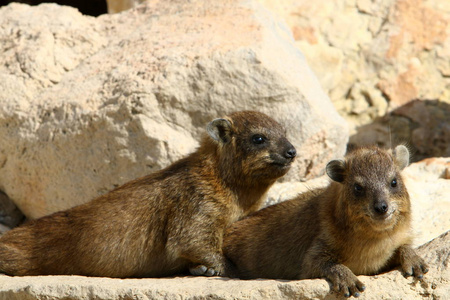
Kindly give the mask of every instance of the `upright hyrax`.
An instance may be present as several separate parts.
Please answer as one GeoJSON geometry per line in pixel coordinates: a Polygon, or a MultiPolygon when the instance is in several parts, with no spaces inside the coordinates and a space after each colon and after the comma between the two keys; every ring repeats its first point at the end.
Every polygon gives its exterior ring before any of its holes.
{"type": "Polygon", "coordinates": [[[409,164],[409,152],[405,146],[396,146],[394,153],[374,147],[358,149],[347,155],[344,161],[338,160],[331,161],[326,168],[328,176],[333,180],[327,188],[311,191],[300,195],[296,198],[261,210],[234,224],[225,232],[223,254],[235,264],[237,276],[243,278],[270,278],[287,279],[326,278],[331,284],[334,290],[347,297],[352,295],[358,297],[365,288],[355,275],[368,275],[378,273],[399,264],[406,275],[413,275],[420,279],[428,270],[424,262],[411,247],[411,222],[410,199],[399,171],[409,164]]]}
{"type": "Polygon", "coordinates": [[[24,275],[71,274],[114,277],[157,277],[166,276],[189,270],[195,275],[210,275],[224,274],[225,262],[222,252],[222,241],[225,228],[243,216],[258,209],[267,190],[276,180],[287,172],[296,154],[296,150],[286,138],[283,127],[265,114],[244,110],[213,121],[206,127],[209,134],[203,138],[198,149],[187,157],[162,170],[130,182],[88,203],[32,221],[8,232],[0,238],[0,272],[12,275],[24,275]]]}

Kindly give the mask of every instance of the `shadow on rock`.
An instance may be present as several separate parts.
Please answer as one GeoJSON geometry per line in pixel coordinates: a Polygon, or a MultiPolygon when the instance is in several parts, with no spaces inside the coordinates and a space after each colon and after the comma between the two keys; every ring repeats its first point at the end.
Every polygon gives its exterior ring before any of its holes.
{"type": "Polygon", "coordinates": [[[7,195],[0,190],[0,235],[9,230],[21,224],[25,219],[24,215],[7,195]]]}
{"type": "Polygon", "coordinates": [[[436,100],[415,100],[394,110],[385,116],[375,119],[373,123],[362,126],[357,129],[357,133],[350,137],[348,148],[350,149],[356,147],[375,144],[384,148],[392,148],[398,144],[406,144],[413,155],[412,162],[420,161],[425,158],[434,157],[450,157],[450,104],[436,100]]]}

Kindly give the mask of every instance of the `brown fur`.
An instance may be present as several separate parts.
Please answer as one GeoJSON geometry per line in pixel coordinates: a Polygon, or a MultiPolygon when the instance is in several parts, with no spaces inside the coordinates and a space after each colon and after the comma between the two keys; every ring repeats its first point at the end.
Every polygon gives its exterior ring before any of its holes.
{"type": "Polygon", "coordinates": [[[326,188],[310,191],[300,195],[296,198],[261,210],[234,224],[226,231],[224,238],[224,255],[234,263],[236,275],[242,278],[268,278],[289,279],[326,278],[331,283],[334,290],[348,297],[352,295],[357,297],[365,288],[355,275],[378,273],[399,263],[405,273],[420,278],[428,271],[426,265],[410,246],[411,242],[411,217],[409,196],[399,171],[408,164],[409,154],[405,146],[397,146],[394,156],[388,151],[375,148],[361,148],[347,155],[345,161],[331,161],[327,167],[327,172],[334,181],[326,188]]]}
{"type": "Polygon", "coordinates": [[[0,272],[12,275],[76,274],[94,276],[122,277],[157,277],[170,275],[188,270],[197,275],[208,275],[223,274],[225,263],[221,250],[223,231],[228,225],[260,207],[263,196],[272,183],[287,172],[295,154],[295,149],[285,137],[285,131],[278,123],[262,113],[247,111],[234,113],[227,117],[212,121],[208,126],[209,136],[205,136],[195,152],[160,171],[130,182],[86,204],[33,221],[6,233],[0,240],[0,272]],[[256,135],[262,136],[262,140],[254,141],[256,135]]]}

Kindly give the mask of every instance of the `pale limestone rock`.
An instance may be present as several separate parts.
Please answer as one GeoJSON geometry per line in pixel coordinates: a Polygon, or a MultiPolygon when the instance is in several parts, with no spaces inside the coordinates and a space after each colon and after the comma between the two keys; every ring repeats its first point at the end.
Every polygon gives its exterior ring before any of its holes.
{"type": "Polygon", "coordinates": [[[437,99],[444,102],[450,103],[450,1],[434,0],[346,0],[317,1],[299,0],[258,0],[269,9],[284,18],[293,32],[298,46],[304,53],[322,85],[341,114],[355,126],[367,124],[376,117],[384,114],[415,99],[437,99]],[[342,61],[331,63],[328,69],[322,67],[322,63],[334,60],[335,53],[342,53],[342,61]],[[360,86],[364,86],[364,93],[356,96],[353,91],[360,86]],[[357,102],[358,110],[355,111],[353,102],[357,102]]]}
{"type": "Polygon", "coordinates": [[[411,198],[413,215],[413,228],[415,236],[414,245],[420,245],[450,229],[450,179],[447,175],[450,169],[450,157],[445,158],[431,158],[412,164],[404,170],[404,175],[409,193],[411,198]]]}
{"type": "Polygon", "coordinates": [[[326,175],[304,182],[283,182],[275,183],[273,187],[269,191],[267,200],[265,206],[276,204],[294,198],[298,195],[307,191],[327,187],[331,179],[326,175]]]}
{"type": "Polygon", "coordinates": [[[0,58],[0,133],[0,187],[20,208],[29,217],[33,218],[83,203],[128,181],[166,166],[194,150],[207,122],[235,110],[254,109],[267,113],[287,127],[287,134],[298,150],[298,158],[286,180],[315,177],[321,173],[327,161],[344,153],[348,137],[346,124],[337,113],[297,48],[288,28],[255,1],[227,0],[206,2],[173,0],[169,1],[152,1],[122,13],[95,18],[84,16],[72,8],[49,4],[32,7],[18,3],[0,8],[0,48],[3,54],[0,58]]]}

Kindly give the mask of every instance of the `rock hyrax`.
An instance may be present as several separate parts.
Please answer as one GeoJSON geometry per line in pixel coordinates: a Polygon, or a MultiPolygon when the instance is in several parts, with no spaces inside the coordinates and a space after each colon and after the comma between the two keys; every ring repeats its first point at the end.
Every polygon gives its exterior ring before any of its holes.
{"type": "Polygon", "coordinates": [[[232,225],[224,235],[224,255],[235,264],[237,276],[243,278],[267,278],[290,279],[325,278],[330,282],[333,290],[347,297],[352,295],[358,297],[365,288],[355,275],[368,275],[378,273],[399,264],[405,274],[421,278],[428,270],[426,265],[411,247],[411,222],[410,199],[399,171],[409,164],[409,153],[406,147],[398,146],[393,152],[374,148],[362,148],[349,153],[344,160],[334,160],[328,164],[326,170],[329,177],[333,180],[327,188],[310,191],[291,200],[265,208],[232,225]]]}
{"type": "Polygon", "coordinates": [[[128,183],[88,203],[29,222],[8,232],[0,238],[0,272],[12,275],[24,275],[71,274],[114,277],[158,277],[171,275],[189,270],[195,275],[211,275],[224,274],[225,262],[222,252],[222,241],[225,228],[243,216],[258,209],[268,188],[280,177],[286,174],[296,154],[295,147],[286,139],[283,127],[265,114],[244,110],[213,121],[207,125],[207,132],[196,151],[166,168],[128,183]]]}

